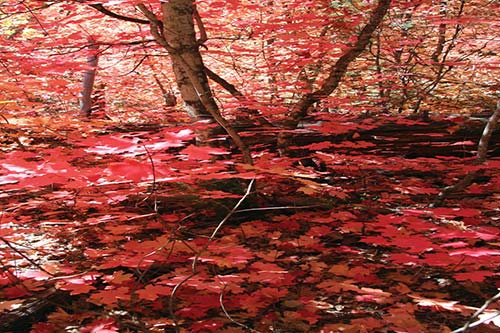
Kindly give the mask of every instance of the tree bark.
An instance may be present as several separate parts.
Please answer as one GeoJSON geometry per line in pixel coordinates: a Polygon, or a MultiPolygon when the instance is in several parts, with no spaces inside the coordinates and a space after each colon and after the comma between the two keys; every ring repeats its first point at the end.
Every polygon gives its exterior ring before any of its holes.
{"type": "Polygon", "coordinates": [[[201,56],[194,26],[193,17],[195,13],[194,8],[194,1],[190,0],[170,0],[167,2],[162,2],[161,6],[162,10],[163,35],[166,41],[175,51],[175,55],[172,55],[172,61],[173,69],[178,87],[185,105],[186,110],[191,119],[196,120],[212,118],[212,115],[207,111],[206,107],[201,101],[200,96],[206,96],[210,99],[213,98],[204,69],[203,61],[201,56]],[[184,67],[180,62],[179,57],[187,64],[194,75],[200,87],[196,88],[189,78],[184,67]]]}

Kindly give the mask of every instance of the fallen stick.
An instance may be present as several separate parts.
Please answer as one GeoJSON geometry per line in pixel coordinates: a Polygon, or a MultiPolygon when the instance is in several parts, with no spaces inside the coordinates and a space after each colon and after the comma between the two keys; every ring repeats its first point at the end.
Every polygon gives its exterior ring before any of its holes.
{"type": "MultiPolygon", "coordinates": [[[[478,145],[476,159],[473,165],[478,165],[483,164],[486,160],[489,142],[491,138],[492,134],[495,130],[500,116],[500,102],[498,102],[495,110],[488,120],[484,129],[478,145]]],[[[446,187],[441,190],[436,199],[430,206],[435,207],[440,206],[450,194],[464,189],[470,185],[479,173],[485,169],[481,168],[469,172],[460,180],[454,184],[446,187]]]]}

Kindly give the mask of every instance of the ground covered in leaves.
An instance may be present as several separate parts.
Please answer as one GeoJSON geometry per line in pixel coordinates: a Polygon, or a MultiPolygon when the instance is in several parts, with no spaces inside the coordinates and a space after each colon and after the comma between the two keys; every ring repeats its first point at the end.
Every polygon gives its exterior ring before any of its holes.
{"type": "MultiPolygon", "coordinates": [[[[499,136],[495,132],[487,164],[474,165],[476,147],[484,122],[453,117],[423,121],[379,116],[356,118],[337,115],[324,115],[295,133],[288,157],[280,157],[275,147],[275,128],[241,128],[241,135],[251,144],[256,164],[252,167],[238,163],[240,157],[225,137],[218,138],[217,148],[196,146],[194,126],[71,121],[67,119],[12,120],[2,126],[0,185],[1,221],[0,330],[18,332],[283,332],[450,332],[465,325],[477,309],[497,293],[500,286],[500,165],[499,136]],[[439,206],[432,205],[441,189],[456,182],[469,171],[481,169],[471,186],[450,196],[439,206]]],[[[498,317],[467,332],[499,332],[498,317]]],[[[495,314],[499,306],[497,299],[477,319],[495,314]]]]}

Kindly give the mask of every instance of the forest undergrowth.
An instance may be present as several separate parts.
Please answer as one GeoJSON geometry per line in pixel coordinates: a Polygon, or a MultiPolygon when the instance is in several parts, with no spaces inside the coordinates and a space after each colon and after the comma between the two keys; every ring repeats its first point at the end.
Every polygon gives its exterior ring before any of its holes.
{"type": "Polygon", "coordinates": [[[475,311],[497,294],[500,286],[500,151],[498,134],[492,137],[487,161],[480,165],[473,163],[484,122],[463,117],[432,117],[426,121],[390,116],[356,117],[330,114],[296,132],[288,156],[280,156],[274,143],[276,129],[241,129],[240,135],[251,145],[255,166],[238,163],[239,156],[224,137],[217,138],[218,147],[196,146],[194,126],[172,126],[156,123],[117,124],[110,121],[83,122],[60,118],[25,120],[2,125],[0,200],[2,208],[0,236],[1,267],[0,280],[0,332],[283,332],[451,332],[479,320],[485,321],[476,327],[465,328],[467,332],[499,332],[498,299],[473,318],[475,311]],[[478,172],[470,186],[447,196],[440,205],[432,205],[442,189],[459,181],[471,170],[478,172]]]}

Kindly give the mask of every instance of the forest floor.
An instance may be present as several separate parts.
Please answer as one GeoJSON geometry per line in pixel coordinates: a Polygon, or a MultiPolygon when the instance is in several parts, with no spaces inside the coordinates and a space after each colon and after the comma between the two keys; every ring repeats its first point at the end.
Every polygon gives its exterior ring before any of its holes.
{"type": "MultiPolygon", "coordinates": [[[[280,157],[275,146],[276,128],[242,128],[240,133],[251,146],[256,165],[240,165],[238,152],[221,136],[217,148],[195,146],[193,126],[170,126],[159,124],[115,124],[108,121],[81,122],[64,119],[11,120],[2,126],[3,137],[0,148],[0,256],[0,332],[275,332],[283,333],[306,332],[449,332],[498,313],[498,298],[474,318],[475,311],[500,291],[500,134],[493,134],[487,162],[477,166],[475,152],[485,122],[464,117],[435,117],[426,121],[384,116],[357,118],[339,115],[330,115],[295,132],[288,157],[280,157]],[[434,205],[441,190],[463,178],[469,172],[478,172],[471,185],[434,205]]],[[[466,332],[499,332],[500,320],[498,316],[466,332]]]]}

